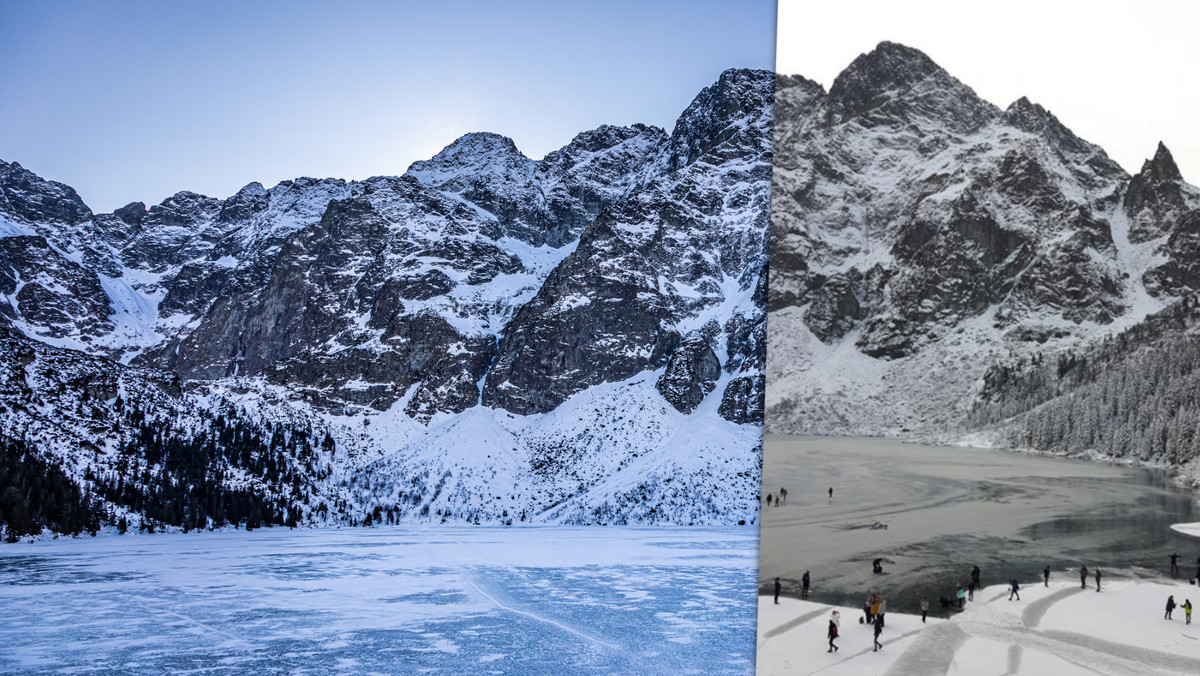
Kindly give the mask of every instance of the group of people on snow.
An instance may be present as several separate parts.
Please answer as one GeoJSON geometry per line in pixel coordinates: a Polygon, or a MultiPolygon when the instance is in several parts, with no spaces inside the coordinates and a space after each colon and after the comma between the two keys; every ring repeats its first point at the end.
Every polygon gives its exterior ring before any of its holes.
{"type": "MultiPolygon", "coordinates": [[[[1173,594],[1168,597],[1166,605],[1166,613],[1163,619],[1172,620],[1172,613],[1176,605],[1173,594]]],[[[1185,624],[1190,625],[1192,613],[1192,606],[1190,599],[1186,599],[1182,607],[1185,613],[1185,624]]]]}
{"type": "Polygon", "coordinates": [[[778,507],[786,504],[788,493],[787,488],[781,487],[777,497],[773,494],[769,493],[766,497],[766,503],[768,507],[774,506],[778,507]]]}
{"type": "MultiPolygon", "coordinates": [[[[874,651],[879,651],[883,646],[880,640],[885,624],[886,602],[878,591],[872,590],[863,606],[864,615],[860,620],[860,624],[864,624],[873,628],[874,642],[874,651]]],[[[839,648],[835,642],[840,634],[840,612],[834,608],[831,613],[827,631],[829,646],[827,652],[837,652],[839,648]]]]}

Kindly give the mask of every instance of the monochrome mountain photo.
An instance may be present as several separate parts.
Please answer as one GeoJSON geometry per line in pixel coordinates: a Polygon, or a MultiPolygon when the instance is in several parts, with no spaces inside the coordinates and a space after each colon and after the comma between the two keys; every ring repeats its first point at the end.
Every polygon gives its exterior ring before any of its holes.
{"type": "Polygon", "coordinates": [[[827,89],[800,76],[778,76],[771,231],[766,432],[770,433],[878,436],[1001,447],[1162,464],[1200,481],[1195,436],[1200,410],[1193,383],[1196,373],[1200,190],[1183,178],[1166,145],[1146,149],[1150,159],[1131,177],[1099,147],[1075,135],[1050,111],[1023,97],[1001,109],[984,100],[919,50],[886,41],[853,61],[827,89]]]}
{"type": "MultiPolygon", "coordinates": [[[[555,524],[753,524],[757,520],[764,387],[767,243],[774,77],[765,70],[729,70],[696,97],[671,131],[644,125],[593,128],[539,161],[527,158],[508,137],[470,133],[401,175],[355,180],[299,178],[268,188],[253,182],[225,199],[183,191],[152,207],[136,202],[109,213],[93,213],[70,186],[42,179],[9,158],[0,164],[0,432],[5,448],[0,485],[0,512],[8,536],[118,526],[123,530],[390,523],[555,524]]],[[[1149,185],[1144,201],[1158,205],[1149,185]]]]}

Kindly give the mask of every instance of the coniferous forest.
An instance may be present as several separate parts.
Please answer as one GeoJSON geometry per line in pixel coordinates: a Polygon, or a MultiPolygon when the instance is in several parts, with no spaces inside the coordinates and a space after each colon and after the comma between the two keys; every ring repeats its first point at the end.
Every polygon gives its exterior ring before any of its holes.
{"type": "Polygon", "coordinates": [[[1200,298],[1192,294],[1131,329],[1088,347],[1049,356],[1037,355],[991,367],[985,375],[983,390],[967,421],[970,428],[999,427],[1010,445],[1061,454],[1095,453],[1105,456],[1182,465],[1196,457],[1200,431],[1200,337],[1192,331],[1200,322],[1200,298]]]}

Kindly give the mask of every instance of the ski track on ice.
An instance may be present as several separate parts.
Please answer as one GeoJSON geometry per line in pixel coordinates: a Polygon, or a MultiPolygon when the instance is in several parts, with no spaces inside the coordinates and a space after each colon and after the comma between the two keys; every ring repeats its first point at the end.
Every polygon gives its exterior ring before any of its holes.
{"type": "Polygon", "coordinates": [[[959,650],[970,636],[958,623],[946,622],[917,631],[921,634],[901,655],[899,659],[885,672],[885,676],[900,676],[946,674],[959,650]]]}
{"type": "Polygon", "coordinates": [[[232,644],[232,648],[242,652],[255,652],[256,648],[252,643],[243,638],[211,626],[193,618],[162,606],[152,599],[141,595],[133,595],[129,597],[137,602],[142,606],[152,611],[160,614],[172,616],[203,629],[213,635],[221,637],[226,641],[232,644]]]}
{"type": "MultiPolygon", "coordinates": [[[[868,652],[874,652],[874,648],[870,649],[863,648],[857,652],[849,654],[838,661],[815,670],[811,673],[815,674],[837,666],[848,660],[864,655],[868,652]]],[[[912,635],[921,633],[921,629],[917,629],[901,634],[897,637],[886,642],[880,641],[885,648],[892,643],[898,642],[912,635]]]]}
{"type": "Polygon", "coordinates": [[[620,649],[619,645],[607,642],[587,634],[581,631],[549,618],[530,611],[523,610],[507,604],[482,589],[472,574],[466,572],[466,579],[476,591],[499,607],[510,612],[550,625],[599,645],[616,650],[620,649]]]}
{"type": "Polygon", "coordinates": [[[807,622],[831,611],[834,607],[830,606],[823,609],[809,612],[774,628],[765,633],[763,642],[797,627],[807,622]]]}
{"type": "Polygon", "coordinates": [[[1082,589],[1069,588],[1054,592],[1029,604],[1022,614],[1022,624],[1029,629],[1034,629],[1039,625],[1042,619],[1052,606],[1067,597],[1072,596],[1078,592],[1085,591],[1082,589]]]}

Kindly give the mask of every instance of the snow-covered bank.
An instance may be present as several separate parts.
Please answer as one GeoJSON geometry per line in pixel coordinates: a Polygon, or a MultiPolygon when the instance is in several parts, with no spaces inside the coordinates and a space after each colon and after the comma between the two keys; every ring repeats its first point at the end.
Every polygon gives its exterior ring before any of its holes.
{"type": "Polygon", "coordinates": [[[1193,523],[1185,523],[1175,524],[1171,526],[1171,529],[1184,535],[1200,538],[1200,522],[1193,523]]]}
{"type": "Polygon", "coordinates": [[[1166,601],[1171,594],[1180,606],[1187,599],[1200,604],[1200,589],[1183,583],[1112,580],[1097,594],[1093,579],[1086,591],[1070,580],[1021,587],[1021,600],[1010,600],[1007,586],[990,586],[978,592],[963,612],[947,620],[930,619],[923,625],[918,616],[889,613],[882,639],[884,650],[872,652],[872,629],[857,622],[862,609],[842,608],[842,627],[838,653],[827,653],[826,633],[831,605],[782,598],[777,606],[768,595],[759,598],[757,673],[761,676],[815,674],[826,676],[923,676],[937,674],[968,674],[972,676],[1095,675],[1197,674],[1200,670],[1200,614],[1187,626],[1182,608],[1175,608],[1171,622],[1163,618],[1166,601]]]}

